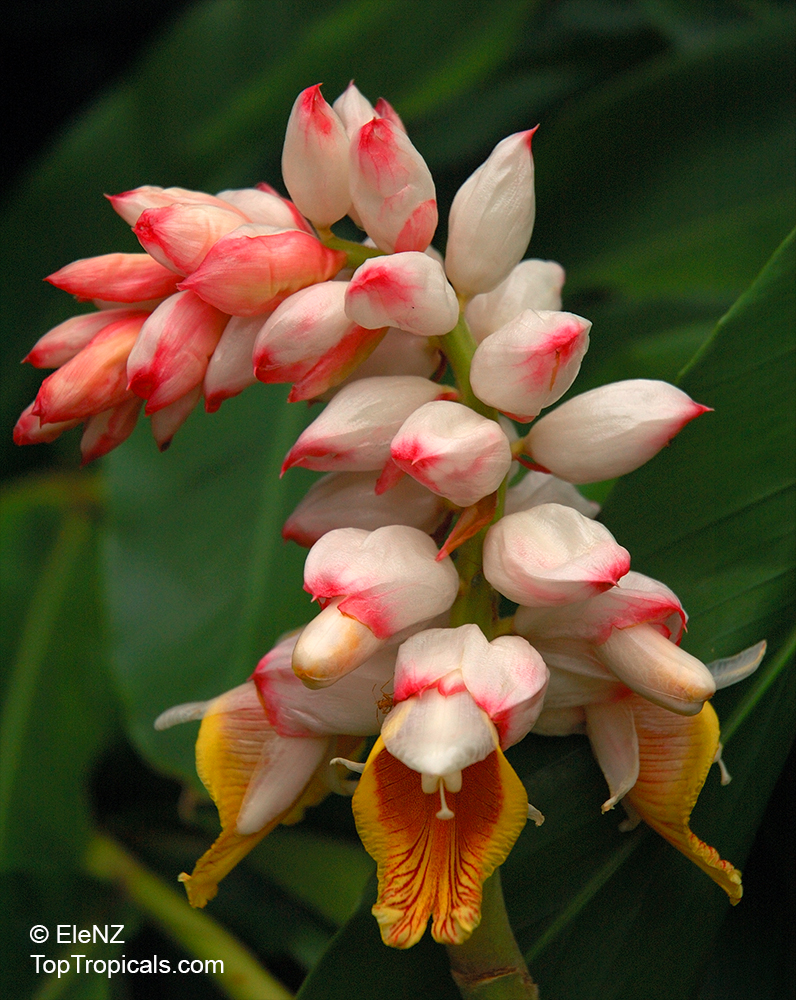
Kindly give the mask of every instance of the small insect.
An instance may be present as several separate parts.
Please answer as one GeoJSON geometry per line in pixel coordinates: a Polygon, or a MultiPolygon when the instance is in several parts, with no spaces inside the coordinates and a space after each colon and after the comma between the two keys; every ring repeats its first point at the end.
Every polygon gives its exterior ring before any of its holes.
{"type": "MultiPolygon", "coordinates": [[[[375,702],[377,710],[377,722],[380,714],[386,716],[392,710],[394,703],[393,696],[384,690],[391,681],[387,681],[381,688],[381,693],[382,697],[375,702]]],[[[373,692],[375,698],[376,685],[374,685],[373,692]]]]}

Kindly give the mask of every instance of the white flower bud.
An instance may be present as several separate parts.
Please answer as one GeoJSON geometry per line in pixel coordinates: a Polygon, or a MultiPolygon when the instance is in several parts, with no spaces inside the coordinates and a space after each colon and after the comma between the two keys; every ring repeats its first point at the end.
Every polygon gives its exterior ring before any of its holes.
{"type": "Polygon", "coordinates": [[[534,424],[526,438],[525,451],[540,465],[555,475],[572,483],[586,483],[614,478],[636,469],[655,455],[691,420],[710,409],[694,401],[678,388],[661,381],[637,379],[608,384],[572,398],[534,424]]]}
{"type": "Polygon", "coordinates": [[[580,602],[615,585],[629,570],[630,557],[603,525],[584,517],[572,508],[554,504],[545,504],[503,518],[490,528],[484,543],[483,562],[485,577],[501,594],[522,605],[543,607],[580,602]]]}
{"type": "Polygon", "coordinates": [[[530,240],[535,217],[534,169],[531,151],[531,141],[534,129],[507,137],[498,144],[485,162],[465,182],[456,194],[450,210],[448,240],[446,252],[446,269],[449,279],[460,295],[469,297],[490,291],[506,278],[523,256],[530,240]]]}
{"type": "Polygon", "coordinates": [[[413,412],[402,425],[392,442],[391,455],[396,465],[435,493],[462,507],[470,506],[497,489],[509,471],[511,464],[511,449],[508,439],[498,424],[455,402],[435,401],[426,404],[413,412]]]}
{"type": "Polygon", "coordinates": [[[471,380],[473,390],[482,401],[521,422],[528,422],[561,397],[571,385],[580,370],[581,362],[588,348],[591,323],[570,313],[532,310],[528,309],[483,340],[476,350],[472,361],[471,380]]]}

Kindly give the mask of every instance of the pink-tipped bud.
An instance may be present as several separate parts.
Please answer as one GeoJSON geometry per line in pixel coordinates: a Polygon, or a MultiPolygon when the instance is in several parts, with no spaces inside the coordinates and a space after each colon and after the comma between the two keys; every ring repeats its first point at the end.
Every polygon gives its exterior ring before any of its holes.
{"type": "Polygon", "coordinates": [[[84,420],[93,415],[114,408],[129,399],[132,394],[127,389],[126,362],[144,321],[146,314],[138,313],[132,317],[115,321],[98,333],[85,348],[43,381],[31,412],[40,418],[42,424],[75,420],[84,420]]]}
{"type": "Polygon", "coordinates": [[[342,122],[349,139],[353,138],[360,128],[378,116],[371,104],[358,89],[352,80],[346,89],[333,103],[333,109],[342,122]]]}
{"type": "Polygon", "coordinates": [[[329,531],[344,527],[354,527],[370,531],[393,524],[402,524],[416,528],[428,534],[437,528],[446,514],[445,503],[410,477],[403,477],[393,488],[377,496],[375,488],[378,477],[374,472],[354,473],[341,472],[328,474],[313,484],[283,526],[282,537],[308,548],[329,531]]]}
{"type": "Polygon", "coordinates": [[[410,375],[426,378],[433,376],[441,367],[441,354],[438,347],[429,338],[422,338],[391,327],[368,358],[364,360],[349,379],[340,385],[344,385],[355,379],[395,375],[410,375]]]}
{"type": "Polygon", "coordinates": [[[228,317],[205,302],[192,292],[186,291],[171,296],[152,313],[143,325],[127,362],[129,388],[139,396],[147,400],[146,413],[151,414],[174,402],[201,383],[205,375],[209,358],[218,343],[228,317]]]}
{"type": "Polygon", "coordinates": [[[483,340],[476,350],[471,365],[471,381],[473,390],[480,400],[521,422],[528,422],[561,397],[573,383],[589,345],[590,322],[570,313],[533,310],[529,309],[483,340]]]}
{"type": "Polygon", "coordinates": [[[387,120],[377,118],[362,127],[351,143],[350,158],[351,198],[355,209],[369,235],[379,248],[388,252],[424,251],[430,243],[436,228],[438,218],[434,184],[427,165],[405,134],[387,120]]]}
{"type": "Polygon", "coordinates": [[[390,458],[390,446],[394,436],[408,416],[420,406],[435,399],[450,398],[456,394],[447,387],[442,387],[426,379],[410,376],[387,376],[382,378],[357,379],[339,391],[316,420],[306,428],[286,457],[282,471],[298,466],[320,471],[368,471],[381,469],[390,458]]]}
{"type": "Polygon", "coordinates": [[[173,293],[181,277],[145,254],[112,253],[76,261],[51,274],[44,280],[82,300],[98,300],[117,303],[140,302],[162,298],[173,293]]]}
{"type": "Polygon", "coordinates": [[[379,98],[375,106],[375,114],[379,117],[388,120],[396,128],[405,133],[407,130],[402,120],[396,111],[388,101],[384,98],[379,98]]]}
{"type": "Polygon", "coordinates": [[[525,450],[535,462],[559,477],[573,483],[586,483],[609,479],[634,470],[649,460],[689,422],[711,409],[696,402],[676,387],[661,381],[637,379],[608,384],[572,398],[534,424],[526,438],[525,450]]]}
{"type": "Polygon", "coordinates": [[[148,314],[129,309],[106,309],[73,317],[56,326],[41,337],[23,360],[37,368],[58,368],[70,360],[92,340],[94,336],[111,323],[129,318],[144,317],[148,314]]]}
{"type": "Polygon", "coordinates": [[[222,207],[199,204],[175,204],[164,208],[149,209],[143,212],[134,228],[134,232],[142,246],[155,260],[181,275],[190,274],[201,264],[211,247],[222,237],[246,222],[245,217],[230,206],[222,207]]]}
{"type": "Polygon", "coordinates": [[[76,420],[46,423],[42,423],[38,416],[33,415],[32,411],[35,404],[31,403],[21,414],[13,430],[13,439],[15,444],[19,446],[43,443],[49,443],[57,439],[62,433],[73,428],[79,424],[81,420],[76,420]]]}
{"type": "Polygon", "coordinates": [[[268,185],[260,184],[254,188],[234,189],[227,189],[218,193],[217,197],[225,203],[232,206],[252,223],[272,226],[279,229],[297,229],[311,233],[311,228],[293,203],[280,195],[268,185]]]}
{"type": "Polygon", "coordinates": [[[521,605],[543,607],[580,602],[613,586],[629,571],[630,554],[619,545],[604,526],[582,515],[572,508],[556,504],[544,504],[503,518],[490,528],[484,544],[484,576],[500,593],[521,605]]]}
{"type": "Polygon", "coordinates": [[[225,400],[235,396],[256,382],[252,361],[255,341],[266,320],[262,315],[252,317],[232,317],[227,324],[217,345],[210,358],[204,380],[205,408],[207,412],[215,412],[225,400]]]}
{"type": "Polygon", "coordinates": [[[367,260],[355,273],[348,287],[345,306],[347,315],[361,326],[368,328],[393,327],[421,336],[443,336],[455,327],[460,312],[455,292],[446,279],[442,266],[427,254],[413,251],[367,260]]]}
{"type": "Polygon", "coordinates": [[[282,154],[282,171],[285,184],[298,209],[320,229],[327,229],[346,213],[351,200],[348,188],[348,156],[349,140],[342,122],[320,93],[320,84],[306,89],[296,99],[288,122],[282,154]]]}
{"type": "Polygon", "coordinates": [[[535,129],[509,136],[498,144],[485,162],[465,182],[454,197],[450,212],[445,264],[449,279],[460,295],[468,297],[490,291],[506,278],[523,256],[530,240],[535,217],[534,169],[531,151],[531,139],[535,129]]]}
{"type": "Polygon", "coordinates": [[[352,528],[342,528],[325,534],[311,549],[305,562],[304,588],[323,603],[342,596],[340,611],[366,624],[378,638],[388,638],[414,625],[448,611],[458,591],[458,576],[450,559],[437,560],[438,550],[428,535],[414,528],[400,525],[392,525],[370,532],[352,528]]]}
{"type": "Polygon", "coordinates": [[[134,226],[143,212],[149,209],[162,208],[176,203],[189,204],[214,205],[218,207],[227,207],[219,198],[204,192],[194,191],[177,187],[163,188],[156,186],[142,186],[120,194],[106,196],[114,209],[129,225],[134,226]]]}
{"type": "Polygon", "coordinates": [[[293,402],[318,396],[347,377],[360,360],[365,357],[383,335],[384,331],[368,331],[351,322],[344,313],[344,298],[347,285],[343,282],[323,282],[301,290],[290,297],[277,308],[262,328],[255,342],[253,361],[257,379],[266,383],[295,382],[290,398],[293,402]]]}
{"type": "Polygon", "coordinates": [[[597,645],[605,643],[615,629],[628,629],[636,625],[649,624],[675,644],[680,643],[687,617],[677,596],[662,583],[631,570],[623,576],[617,585],[580,603],[545,607],[520,607],[514,619],[515,630],[535,644],[586,642],[597,645]]]}
{"type": "Polygon", "coordinates": [[[136,425],[142,404],[140,399],[133,397],[126,400],[114,408],[90,417],[86,422],[80,444],[83,466],[103,456],[125,441],[133,431],[136,425]]]}
{"type": "Polygon", "coordinates": [[[468,302],[465,311],[465,318],[475,339],[479,343],[492,333],[504,326],[526,309],[561,311],[562,302],[561,294],[565,279],[564,269],[557,262],[535,259],[523,260],[513,268],[508,277],[490,292],[477,295],[468,302]]]}
{"type": "Polygon", "coordinates": [[[152,434],[161,452],[167,450],[177,430],[182,426],[201,398],[202,392],[201,383],[166,406],[159,409],[151,415],[150,423],[152,434]]]}
{"type": "Polygon", "coordinates": [[[497,423],[456,402],[435,401],[425,404],[413,412],[403,424],[392,442],[391,455],[396,465],[435,493],[462,507],[470,506],[499,487],[511,467],[511,449],[508,439],[497,423]]]}
{"type": "Polygon", "coordinates": [[[268,227],[246,224],[218,240],[208,253],[200,267],[180,283],[180,289],[193,291],[208,303],[231,315],[248,316],[266,312],[298,290],[318,282],[325,282],[336,274],[345,264],[346,256],[343,252],[329,249],[313,236],[297,230],[275,232],[268,227]]]}
{"type": "Polygon", "coordinates": [[[293,654],[293,668],[302,680],[315,687],[331,683],[344,673],[356,668],[393,636],[441,614],[450,608],[458,591],[458,575],[449,557],[437,562],[437,548],[426,534],[411,527],[392,525],[369,532],[353,528],[343,528],[327,532],[310,550],[305,565],[305,588],[325,605],[324,610],[301,634],[293,654]]]}
{"type": "Polygon", "coordinates": [[[573,508],[586,517],[595,518],[600,511],[600,505],[584,497],[574,485],[549,474],[529,470],[521,481],[510,487],[507,491],[505,501],[505,514],[511,514],[547,503],[556,503],[573,508]]]}

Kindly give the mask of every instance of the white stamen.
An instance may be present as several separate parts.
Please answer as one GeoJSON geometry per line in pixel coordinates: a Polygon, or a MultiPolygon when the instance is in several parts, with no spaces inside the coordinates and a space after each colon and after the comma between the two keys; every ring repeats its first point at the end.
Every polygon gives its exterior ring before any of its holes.
{"type": "Polygon", "coordinates": [[[454,812],[448,808],[445,796],[445,782],[441,779],[439,782],[439,791],[441,806],[440,810],[435,814],[437,819],[444,820],[450,820],[454,818],[454,812]]]}
{"type": "Polygon", "coordinates": [[[202,719],[210,702],[205,700],[204,702],[191,702],[172,707],[159,715],[154,723],[154,728],[159,731],[165,730],[181,723],[202,719]]]}
{"type": "Polygon", "coordinates": [[[365,763],[353,761],[340,757],[334,757],[329,762],[330,766],[333,765],[338,764],[342,765],[351,771],[361,774],[364,772],[365,767],[365,763]]]}
{"type": "Polygon", "coordinates": [[[713,763],[718,764],[720,771],[720,783],[725,786],[731,782],[732,778],[722,759],[723,746],[720,742],[713,759],[713,763]]]}
{"type": "Polygon", "coordinates": [[[532,820],[537,827],[542,825],[544,821],[544,815],[535,807],[529,803],[528,806],[528,819],[532,820]]]}

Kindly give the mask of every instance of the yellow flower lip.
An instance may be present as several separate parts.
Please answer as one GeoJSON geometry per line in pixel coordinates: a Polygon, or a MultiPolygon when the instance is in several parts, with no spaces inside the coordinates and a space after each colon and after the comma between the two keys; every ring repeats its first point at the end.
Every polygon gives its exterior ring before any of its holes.
{"type": "Polygon", "coordinates": [[[378,863],[379,893],[373,912],[379,924],[383,941],[392,947],[409,948],[421,938],[431,917],[433,938],[439,942],[458,945],[467,939],[480,921],[482,883],[507,856],[527,820],[528,804],[524,787],[498,747],[481,760],[457,773],[425,775],[413,770],[389,753],[380,736],[368,759],[353,799],[354,815],[363,844],[378,863]]]}

